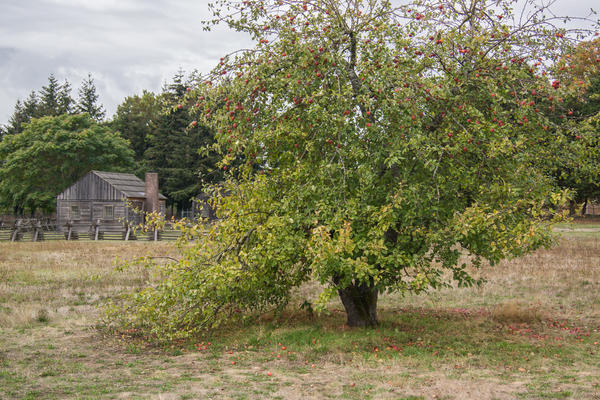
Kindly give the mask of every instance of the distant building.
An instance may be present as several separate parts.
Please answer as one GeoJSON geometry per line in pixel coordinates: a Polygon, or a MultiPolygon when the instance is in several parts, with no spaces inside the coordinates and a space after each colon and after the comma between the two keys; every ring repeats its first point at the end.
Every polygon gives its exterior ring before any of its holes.
{"type": "Polygon", "coordinates": [[[141,222],[143,217],[140,213],[137,213],[133,210],[150,211],[158,211],[164,215],[166,197],[158,192],[158,175],[154,173],[146,173],[146,182],[142,181],[133,174],[95,171],[91,171],[57,196],[57,203],[56,214],[58,229],[65,230],[66,223],[71,222],[74,231],[84,232],[89,230],[92,225],[99,220],[103,230],[117,230],[122,228],[125,220],[135,223],[141,222]]]}
{"type": "MultiPolygon", "coordinates": [[[[217,219],[217,211],[213,196],[209,193],[203,192],[196,196],[192,200],[193,204],[192,205],[191,215],[188,217],[191,219],[198,220],[202,219],[204,220],[213,221],[217,219]]],[[[220,186],[217,190],[220,195],[225,197],[230,195],[230,191],[220,186]]]]}

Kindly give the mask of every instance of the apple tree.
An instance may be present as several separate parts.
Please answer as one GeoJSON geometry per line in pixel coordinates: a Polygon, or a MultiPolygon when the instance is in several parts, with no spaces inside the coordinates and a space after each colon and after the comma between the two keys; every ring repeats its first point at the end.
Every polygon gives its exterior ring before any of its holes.
{"type": "Polygon", "coordinates": [[[214,23],[223,23],[256,39],[256,47],[223,57],[218,67],[187,94],[185,105],[196,113],[197,118],[215,129],[218,148],[223,156],[221,167],[229,176],[225,190],[215,190],[219,222],[185,229],[203,238],[183,248],[182,260],[161,268],[163,280],[135,295],[127,307],[133,320],[172,337],[198,332],[249,313],[283,307],[289,300],[292,289],[313,278],[324,286],[318,302],[321,307],[336,294],[342,300],[349,326],[376,326],[378,294],[385,292],[420,292],[450,284],[471,285],[480,282],[472,272],[486,261],[493,265],[502,259],[521,255],[553,242],[548,225],[554,204],[567,196],[557,189],[544,164],[559,151],[566,135],[541,111],[542,102],[560,102],[546,68],[550,60],[570,48],[583,31],[569,32],[553,27],[553,18],[545,19],[543,7],[514,12],[512,1],[464,0],[418,1],[404,6],[381,0],[331,1],[327,0],[219,0],[212,4],[214,23]],[[247,160],[241,166],[230,163],[235,158],[247,160]]]}

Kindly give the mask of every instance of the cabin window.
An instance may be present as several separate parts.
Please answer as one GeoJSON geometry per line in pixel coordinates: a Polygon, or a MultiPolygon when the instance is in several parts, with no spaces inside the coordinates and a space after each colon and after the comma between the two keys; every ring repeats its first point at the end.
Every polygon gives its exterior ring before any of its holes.
{"type": "Polygon", "coordinates": [[[74,220],[80,220],[81,216],[80,211],[80,207],[76,205],[72,205],[74,206],[71,206],[71,219],[74,220]]]}
{"type": "Polygon", "coordinates": [[[105,205],[103,210],[103,219],[108,220],[112,220],[114,217],[114,209],[112,205],[105,205]]]}

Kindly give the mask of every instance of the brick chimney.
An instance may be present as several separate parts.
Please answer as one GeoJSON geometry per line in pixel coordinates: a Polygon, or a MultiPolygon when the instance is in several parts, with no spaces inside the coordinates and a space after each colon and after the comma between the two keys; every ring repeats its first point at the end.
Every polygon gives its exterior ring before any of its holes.
{"type": "Polygon", "coordinates": [[[145,185],[146,205],[145,210],[148,212],[159,212],[158,183],[158,174],[153,172],[147,172],[145,175],[145,185]]]}

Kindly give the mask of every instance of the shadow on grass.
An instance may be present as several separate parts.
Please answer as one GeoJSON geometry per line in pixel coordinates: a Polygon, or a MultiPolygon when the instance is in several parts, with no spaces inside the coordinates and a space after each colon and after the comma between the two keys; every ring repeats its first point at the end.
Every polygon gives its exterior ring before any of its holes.
{"type": "Polygon", "coordinates": [[[215,354],[227,349],[245,352],[260,352],[273,355],[277,354],[307,362],[328,361],[343,363],[350,361],[400,360],[424,368],[436,368],[442,363],[458,369],[462,368],[479,367],[498,369],[536,368],[550,360],[558,365],[585,361],[587,348],[600,337],[597,332],[586,332],[582,329],[566,330],[554,321],[540,319],[535,316],[527,321],[522,314],[517,314],[514,322],[504,316],[500,320],[495,314],[483,309],[427,309],[405,308],[401,309],[385,309],[380,312],[380,324],[376,329],[348,328],[345,324],[345,314],[339,310],[331,310],[328,315],[322,315],[314,319],[310,318],[304,313],[286,312],[277,319],[267,316],[252,324],[235,331],[231,329],[211,335],[212,350],[215,354]]]}

